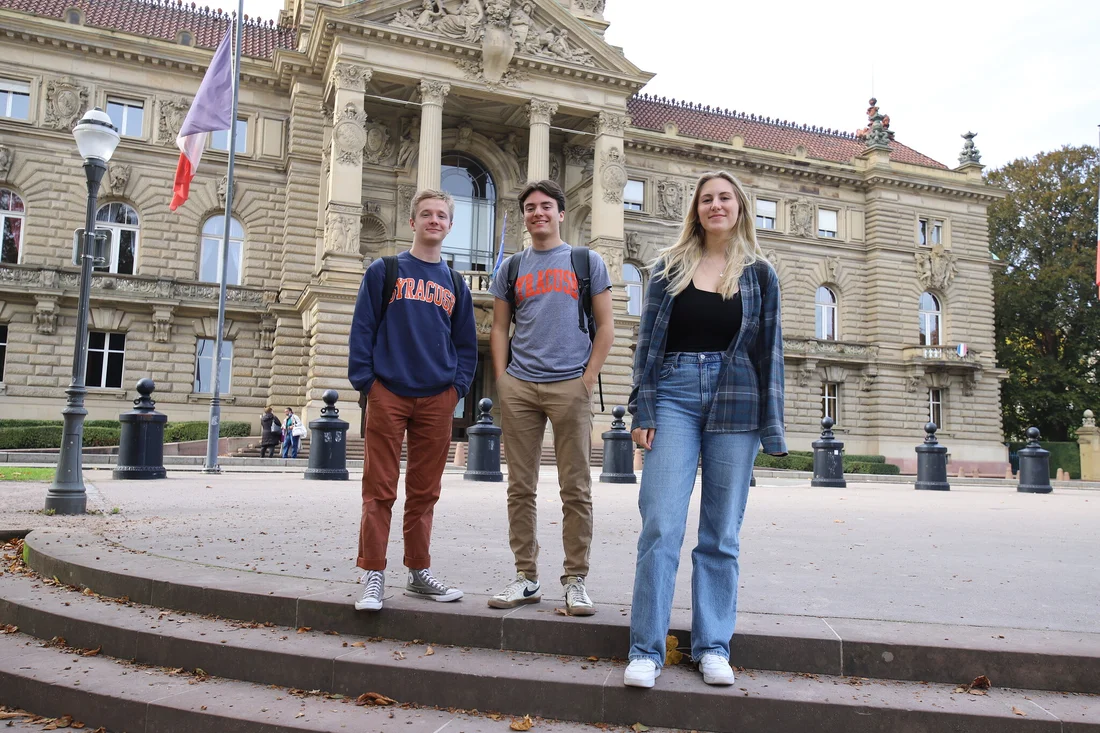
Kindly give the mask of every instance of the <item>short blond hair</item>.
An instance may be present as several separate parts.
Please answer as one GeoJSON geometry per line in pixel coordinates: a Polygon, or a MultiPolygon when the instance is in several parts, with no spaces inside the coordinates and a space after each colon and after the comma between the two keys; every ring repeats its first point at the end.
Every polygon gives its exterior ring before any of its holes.
{"type": "Polygon", "coordinates": [[[450,219],[453,221],[455,209],[455,202],[452,196],[448,193],[444,191],[435,189],[422,189],[416,193],[411,202],[409,216],[414,219],[420,203],[426,200],[435,199],[444,201],[448,207],[450,219]]]}

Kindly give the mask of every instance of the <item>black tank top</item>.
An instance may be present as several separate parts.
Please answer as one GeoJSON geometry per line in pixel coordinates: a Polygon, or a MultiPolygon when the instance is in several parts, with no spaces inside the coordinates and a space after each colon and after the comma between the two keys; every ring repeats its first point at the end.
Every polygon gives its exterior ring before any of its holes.
{"type": "Polygon", "coordinates": [[[666,353],[681,352],[723,352],[727,350],[739,333],[742,320],[742,301],[740,291],[727,301],[720,294],[699,290],[690,281],[687,288],[675,297],[670,317],[666,342],[666,353]]]}

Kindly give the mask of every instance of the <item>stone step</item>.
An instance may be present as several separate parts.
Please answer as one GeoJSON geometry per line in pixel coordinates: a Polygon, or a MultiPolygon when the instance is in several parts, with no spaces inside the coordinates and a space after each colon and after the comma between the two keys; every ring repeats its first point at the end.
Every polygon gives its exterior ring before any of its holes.
{"type": "MultiPolygon", "coordinates": [[[[11,574],[0,577],[0,621],[42,640],[64,638],[67,647],[134,662],[187,670],[243,682],[325,692],[352,698],[370,691],[399,701],[443,708],[490,710],[513,716],[531,715],[581,722],[629,725],[633,723],[729,733],[751,730],[845,733],[891,730],[965,730],[971,733],[1060,730],[1069,722],[1075,731],[1100,731],[1100,706],[1096,697],[998,687],[979,697],[955,691],[955,685],[867,680],[856,678],[750,670],[741,672],[734,687],[706,687],[696,671],[682,665],[667,668],[654,689],[645,691],[622,686],[623,662],[575,657],[395,641],[185,615],[128,602],[116,602],[11,574]]],[[[13,690],[26,683],[28,662],[45,661],[26,653],[15,653],[1,675],[4,703],[36,707],[13,690]]],[[[87,659],[74,650],[66,669],[52,665],[53,673],[71,682],[69,689],[95,685],[95,674],[70,674],[87,659]]],[[[173,702],[201,706],[207,693],[200,689],[171,695],[173,702]]],[[[131,703],[149,705],[149,681],[136,674],[128,686],[144,695],[131,703]]],[[[257,701],[247,697],[228,698],[245,718],[256,714],[257,701]]],[[[62,694],[42,692],[38,702],[58,706],[62,694]]],[[[180,730],[168,724],[149,726],[145,730],[180,730]]]]}
{"type": "MultiPolygon", "coordinates": [[[[21,633],[0,635],[0,703],[51,718],[69,717],[89,732],[101,726],[113,731],[212,733],[281,733],[347,731],[377,731],[381,733],[435,733],[443,730],[468,733],[507,733],[515,717],[396,705],[359,707],[351,696],[334,699],[327,691],[290,690],[217,677],[201,678],[160,667],[133,664],[105,656],[84,656],[54,647],[43,646],[39,640],[21,633]]],[[[536,719],[536,733],[584,733],[593,729],[585,724],[536,719]]],[[[43,731],[43,723],[18,722],[25,719],[11,714],[6,723],[10,730],[43,731]]],[[[628,727],[610,729],[628,733],[628,727]]]]}
{"type": "MultiPolygon", "coordinates": [[[[61,530],[37,530],[26,537],[25,556],[31,567],[46,577],[103,594],[154,606],[245,621],[269,622],[282,626],[401,640],[423,639],[435,643],[496,650],[602,658],[624,657],[629,646],[629,608],[598,604],[596,616],[578,619],[557,613],[561,591],[547,585],[543,602],[508,611],[488,609],[485,597],[469,595],[457,603],[435,604],[397,594],[388,599],[383,613],[356,613],[351,605],[362,587],[355,584],[273,576],[205,566],[132,552],[91,535],[61,530]]],[[[732,647],[733,663],[750,668],[801,674],[820,674],[918,682],[963,683],[985,674],[1000,686],[1100,694],[1100,634],[889,622],[854,619],[740,613],[732,647]]],[[[671,632],[685,649],[690,643],[690,612],[674,609],[671,632]]]]}

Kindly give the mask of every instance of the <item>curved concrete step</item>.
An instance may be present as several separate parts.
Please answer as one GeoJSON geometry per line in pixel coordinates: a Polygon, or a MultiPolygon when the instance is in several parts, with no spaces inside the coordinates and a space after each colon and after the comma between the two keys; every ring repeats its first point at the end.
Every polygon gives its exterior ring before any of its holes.
{"type": "MultiPolygon", "coordinates": [[[[370,691],[401,701],[439,707],[498,711],[504,714],[629,725],[633,723],[729,733],[751,730],[847,733],[870,731],[966,730],[970,733],[1061,731],[1066,722],[1076,731],[1100,731],[1100,708],[1097,697],[997,688],[982,697],[956,693],[953,685],[865,680],[854,678],[755,671],[741,672],[735,686],[720,688],[703,685],[697,672],[683,666],[668,668],[651,691],[623,687],[621,662],[444,646],[328,634],[178,614],[126,602],[116,602],[8,574],[0,577],[0,620],[40,639],[63,637],[72,649],[96,649],[100,655],[174,668],[201,669],[208,675],[265,685],[323,691],[352,698],[370,691]]],[[[29,705],[17,686],[26,680],[25,654],[12,654],[17,664],[0,665],[1,697],[6,704],[29,705]]],[[[72,690],[96,679],[90,674],[66,676],[72,690]]],[[[140,677],[135,692],[144,693],[149,683],[140,677]]],[[[143,730],[181,730],[148,725],[143,730]]],[[[198,705],[197,693],[184,701],[198,705]]],[[[78,653],[72,665],[83,664],[78,653]]],[[[162,695],[145,696],[163,702],[162,695]]]]}
{"type": "MultiPolygon", "coordinates": [[[[397,595],[387,600],[383,613],[356,613],[351,606],[361,588],[357,585],[241,572],[131,552],[92,535],[52,530],[34,532],[26,538],[25,556],[31,567],[46,576],[105,595],[160,607],[233,619],[401,640],[424,639],[436,643],[489,649],[603,658],[623,657],[629,647],[629,608],[598,604],[596,616],[576,619],[555,613],[555,599],[505,612],[487,608],[484,597],[469,595],[457,603],[437,604],[397,595]]],[[[754,669],[924,682],[963,683],[983,675],[1006,687],[1100,694],[1100,634],[886,622],[853,619],[740,614],[731,652],[735,664],[754,669]]],[[[670,633],[678,637],[682,648],[690,645],[690,614],[677,608],[670,633]]]]}

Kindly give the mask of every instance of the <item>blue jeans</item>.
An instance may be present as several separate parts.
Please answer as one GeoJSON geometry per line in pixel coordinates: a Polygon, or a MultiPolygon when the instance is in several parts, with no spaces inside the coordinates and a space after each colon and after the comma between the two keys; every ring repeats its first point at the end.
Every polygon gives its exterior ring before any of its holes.
{"type": "Polygon", "coordinates": [[[702,457],[702,486],[698,542],[692,553],[692,596],[691,655],[697,661],[704,653],[715,653],[727,659],[735,625],[739,570],[739,533],[744,516],[753,464],[759,445],[759,431],[731,433],[703,432],[717,384],[722,355],[716,352],[667,354],[659,379],[656,402],[656,427],[651,451],[646,453],[639,498],[642,526],[638,544],[631,618],[631,660],[647,658],[662,666],[679,561],[700,453],[702,457]]]}
{"type": "Polygon", "coordinates": [[[289,452],[289,458],[297,459],[301,437],[293,436],[288,432],[283,441],[281,456],[283,458],[287,458],[289,452]]]}

